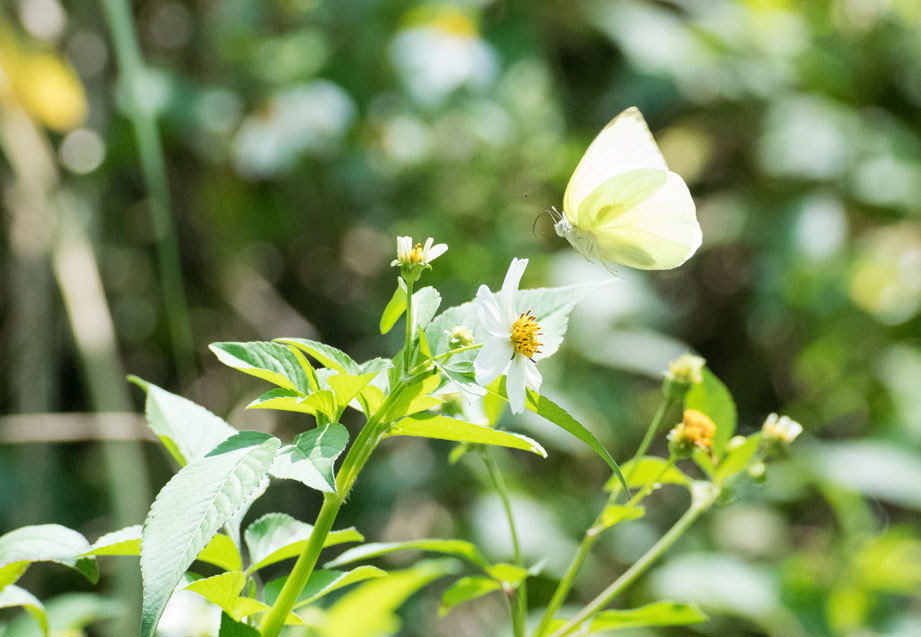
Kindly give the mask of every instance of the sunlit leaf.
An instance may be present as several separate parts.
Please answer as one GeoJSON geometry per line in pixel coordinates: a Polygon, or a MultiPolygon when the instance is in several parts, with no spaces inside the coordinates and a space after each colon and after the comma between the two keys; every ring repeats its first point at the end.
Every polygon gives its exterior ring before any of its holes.
{"type": "Polygon", "coordinates": [[[39,625],[44,635],[48,635],[49,631],[49,624],[47,614],[45,608],[37,598],[26,590],[12,584],[9,584],[0,591],[0,608],[23,607],[35,620],[39,625]]]}
{"type": "MultiPolygon", "coordinates": [[[[341,571],[318,569],[313,571],[298,598],[294,607],[296,609],[307,605],[333,591],[366,580],[386,576],[386,571],[372,566],[364,565],[349,571],[341,571]]],[[[266,584],[264,592],[265,601],[273,605],[288,577],[281,577],[266,584]]]]}
{"type": "MultiPolygon", "coordinates": [[[[667,461],[663,458],[652,456],[645,456],[636,460],[631,460],[623,464],[621,468],[623,473],[629,480],[629,488],[639,488],[654,480],[660,484],[673,484],[690,488],[691,479],[676,466],[667,467],[667,461]]],[[[622,488],[622,483],[613,475],[604,486],[606,490],[619,492],[622,488]]]]}
{"type": "Polygon", "coordinates": [[[384,310],[381,317],[379,327],[381,335],[389,332],[406,310],[406,290],[404,281],[401,277],[397,277],[397,287],[393,295],[384,310]]]}
{"type": "Polygon", "coordinates": [[[140,554],[140,545],[142,533],[142,525],[138,524],[105,534],[98,539],[85,554],[88,555],[114,555],[131,556],[140,554]]]}
{"type": "MultiPolygon", "coordinates": [[[[607,631],[621,630],[651,626],[668,626],[687,625],[705,622],[708,618],[697,605],[666,601],[660,601],[634,609],[601,611],[593,617],[587,629],[582,630],[579,634],[591,634],[607,631]]],[[[565,620],[554,620],[549,629],[551,631],[557,630],[565,624],[565,620]]]]}
{"type": "Polygon", "coordinates": [[[362,372],[360,366],[349,356],[336,348],[317,341],[300,338],[279,338],[274,341],[299,348],[314,358],[324,366],[342,373],[357,375],[362,372]]]}
{"type": "Polygon", "coordinates": [[[370,543],[355,547],[346,551],[333,560],[324,564],[326,568],[335,567],[361,560],[365,560],[398,551],[411,550],[438,553],[463,558],[484,569],[488,567],[489,563],[476,546],[472,543],[467,541],[454,539],[424,539],[401,542],[383,543],[370,543]]]}
{"type": "Polygon", "coordinates": [[[235,603],[246,582],[246,575],[240,571],[229,571],[210,577],[197,580],[187,585],[185,589],[198,593],[206,599],[220,607],[223,611],[236,619],[241,619],[235,612],[235,603]]]}
{"type": "Polygon", "coordinates": [[[492,578],[481,576],[472,576],[459,579],[443,593],[438,615],[445,615],[454,607],[459,604],[502,589],[501,583],[492,578]]]}
{"type": "MultiPolygon", "coordinates": [[[[283,513],[269,513],[256,520],[246,529],[244,536],[252,564],[247,571],[249,573],[282,560],[298,556],[306,544],[313,529],[312,525],[297,520],[283,513]]],[[[365,538],[352,527],[328,533],[323,547],[349,542],[361,542],[365,538]]]]}
{"type": "Polygon", "coordinates": [[[685,399],[685,409],[694,409],[700,411],[708,416],[716,426],[716,432],[714,432],[712,450],[717,459],[722,458],[726,445],[735,432],[737,421],[737,410],[731,395],[725,385],[708,369],[703,368],[703,381],[692,386],[685,399]]]}
{"type": "Polygon", "coordinates": [[[546,458],[546,452],[540,444],[525,436],[463,421],[431,413],[427,413],[406,417],[393,424],[387,432],[387,436],[413,436],[507,447],[526,450],[546,458]]]}
{"type": "Polygon", "coordinates": [[[348,431],[341,424],[331,423],[297,435],[292,444],[281,447],[276,455],[275,461],[271,469],[271,474],[276,477],[297,480],[308,486],[325,492],[334,493],[336,489],[334,470],[334,462],[344,450],[349,440],[348,431]]]}
{"type": "Polygon", "coordinates": [[[209,347],[221,362],[238,370],[270,382],[280,387],[299,391],[305,394],[310,393],[310,387],[306,373],[300,362],[289,348],[272,342],[253,341],[255,342],[222,342],[212,343],[209,347]]]}
{"type": "Polygon", "coordinates": [[[621,522],[637,519],[643,517],[645,513],[645,508],[638,506],[634,506],[618,505],[608,504],[602,512],[601,517],[601,525],[597,527],[599,531],[607,529],[621,522]]]}
{"type": "Polygon", "coordinates": [[[55,523],[21,527],[0,536],[0,585],[13,583],[25,570],[29,563],[46,561],[61,564],[77,570],[94,584],[98,579],[98,569],[95,557],[85,555],[91,548],[89,543],[81,533],[55,523]]]}
{"type": "Polygon", "coordinates": [[[229,536],[218,533],[213,537],[199,554],[196,559],[200,561],[206,562],[228,571],[234,571],[242,569],[242,560],[238,549],[234,542],[229,536]]]}

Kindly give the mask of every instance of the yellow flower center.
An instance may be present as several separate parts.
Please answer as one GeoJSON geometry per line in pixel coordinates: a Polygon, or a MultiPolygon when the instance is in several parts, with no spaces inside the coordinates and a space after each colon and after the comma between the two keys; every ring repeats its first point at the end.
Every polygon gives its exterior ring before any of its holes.
{"type": "Polygon", "coordinates": [[[423,262],[423,249],[421,243],[416,243],[408,255],[408,260],[410,264],[417,264],[423,262]]]}
{"type": "Polygon", "coordinates": [[[712,444],[712,438],[717,427],[707,415],[697,410],[691,409],[686,409],[683,415],[683,438],[688,442],[699,448],[706,450],[710,448],[712,444]]]}
{"type": "Polygon", "coordinates": [[[539,352],[539,347],[543,344],[537,340],[540,333],[540,328],[535,317],[530,310],[521,314],[512,326],[511,335],[511,340],[514,350],[529,359],[533,360],[533,356],[539,352]]]}

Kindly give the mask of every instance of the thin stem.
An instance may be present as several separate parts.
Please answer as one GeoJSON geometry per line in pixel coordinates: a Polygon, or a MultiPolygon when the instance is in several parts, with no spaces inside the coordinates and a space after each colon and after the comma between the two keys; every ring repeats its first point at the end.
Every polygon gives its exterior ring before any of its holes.
{"type": "Polygon", "coordinates": [[[403,277],[407,287],[406,294],[406,309],[405,313],[406,325],[406,330],[404,350],[404,370],[409,370],[412,360],[412,349],[414,333],[413,300],[413,288],[414,282],[412,277],[403,277]]]}
{"type": "Polygon", "coordinates": [[[642,574],[669,548],[682,536],[693,523],[712,503],[713,498],[708,498],[703,501],[695,502],[663,536],[636,562],[616,580],[596,597],[563,626],[551,635],[551,637],[562,637],[571,633],[581,623],[606,605],[637,579],[642,574]]]}
{"type": "Polygon", "coordinates": [[[155,114],[143,100],[142,91],[147,74],[133,26],[129,3],[125,0],[104,0],[104,7],[120,69],[120,78],[129,96],[130,118],[135,131],[143,175],[150,199],[150,208],[167,319],[173,353],[180,378],[187,379],[194,366],[194,346],[179,256],[179,246],[171,211],[164,153],[157,126],[155,114]]]}
{"type": "Polygon", "coordinates": [[[659,481],[676,463],[677,457],[673,452],[669,457],[666,463],[657,474],[657,475],[647,482],[628,502],[626,506],[634,506],[644,499],[654,488],[659,481]]]}
{"type": "MultiPolygon", "coordinates": [[[[509,527],[513,549],[514,561],[517,566],[524,568],[518,535],[515,523],[508,491],[500,471],[494,460],[490,455],[489,450],[485,450],[482,456],[489,475],[502,503],[509,527]]],[[[524,637],[525,623],[527,612],[527,593],[526,578],[520,582],[514,597],[513,608],[511,614],[513,626],[513,634],[517,637],[524,637]]]]}
{"type": "Polygon", "coordinates": [[[632,465],[625,478],[628,485],[633,477],[639,465],[638,460],[646,454],[657,431],[661,426],[667,413],[676,401],[668,396],[663,395],[659,405],[658,409],[651,422],[642,441],[632,459],[632,465]]]}
{"type": "Polygon", "coordinates": [[[324,495],[324,501],[306,546],[296,562],[272,608],[264,615],[260,628],[262,637],[276,637],[280,632],[287,617],[308,580],[312,572],[341,506],[358,476],[389,424],[389,412],[403,391],[403,385],[397,385],[367,422],[353,443],[336,477],[337,493],[324,495]]]}

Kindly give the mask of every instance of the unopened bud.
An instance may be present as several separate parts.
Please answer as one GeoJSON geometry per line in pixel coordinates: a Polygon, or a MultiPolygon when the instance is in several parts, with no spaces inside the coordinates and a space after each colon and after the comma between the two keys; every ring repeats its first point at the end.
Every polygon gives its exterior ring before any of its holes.
{"type": "Polygon", "coordinates": [[[687,353],[670,363],[663,382],[663,392],[670,400],[681,401],[693,385],[703,382],[703,367],[706,361],[702,357],[687,353]]]}

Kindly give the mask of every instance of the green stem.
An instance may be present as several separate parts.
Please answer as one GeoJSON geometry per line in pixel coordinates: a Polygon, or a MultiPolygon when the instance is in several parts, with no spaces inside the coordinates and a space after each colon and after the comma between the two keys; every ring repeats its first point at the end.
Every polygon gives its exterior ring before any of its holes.
{"type": "Polygon", "coordinates": [[[664,394],[657,411],[649,425],[645,435],[632,459],[632,465],[625,478],[628,486],[639,465],[638,460],[646,454],[657,431],[661,426],[664,419],[670,409],[677,401],[664,394]]]}
{"type": "MultiPolygon", "coordinates": [[[[514,560],[517,566],[524,568],[520,546],[508,491],[498,467],[493,459],[489,454],[489,450],[485,450],[482,455],[485,465],[502,503],[508,523],[512,541],[514,560]]],[[[513,626],[513,634],[517,637],[524,637],[525,625],[527,610],[527,592],[526,579],[523,579],[519,584],[514,600],[513,608],[511,613],[513,626]]]]}
{"type": "Polygon", "coordinates": [[[405,312],[406,326],[406,330],[404,350],[404,370],[409,370],[412,360],[412,349],[414,333],[413,300],[413,288],[414,282],[412,277],[403,277],[407,287],[406,294],[406,308],[405,312]]]}
{"type": "Polygon", "coordinates": [[[668,549],[680,538],[700,515],[711,505],[719,491],[719,486],[709,485],[711,491],[704,498],[695,498],[691,506],[667,532],[636,562],[616,580],[596,597],[563,626],[551,635],[551,637],[562,637],[571,633],[582,622],[594,614],[610,602],[642,574],[668,549]]]}
{"type": "Polygon", "coordinates": [[[390,423],[388,417],[391,408],[403,391],[403,386],[398,384],[364,426],[350,448],[336,477],[337,493],[324,495],[324,501],[306,546],[296,562],[272,608],[265,614],[260,625],[260,632],[263,637],[277,637],[312,572],[341,506],[362,469],[390,423]]]}
{"type": "Polygon", "coordinates": [[[155,115],[141,94],[147,74],[133,25],[129,3],[125,0],[104,0],[104,7],[120,69],[120,77],[129,97],[130,118],[135,131],[144,180],[150,197],[150,208],[167,319],[174,359],[180,378],[188,379],[194,367],[194,346],[179,256],[179,245],[170,208],[170,199],[163,148],[157,128],[155,115]]]}

